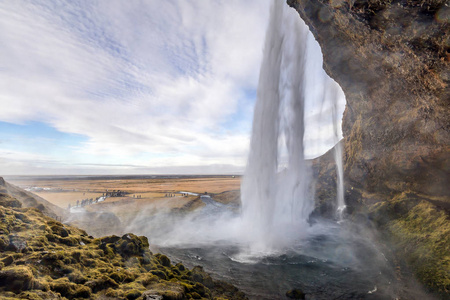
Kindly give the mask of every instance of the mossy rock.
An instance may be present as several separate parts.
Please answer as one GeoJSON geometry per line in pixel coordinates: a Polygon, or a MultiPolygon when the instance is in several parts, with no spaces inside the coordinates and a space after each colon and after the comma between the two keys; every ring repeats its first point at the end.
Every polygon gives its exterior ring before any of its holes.
{"type": "Polygon", "coordinates": [[[130,290],[125,293],[125,298],[129,300],[133,300],[138,298],[140,297],[142,293],[140,291],[136,290],[130,290]]]}
{"type": "Polygon", "coordinates": [[[214,283],[212,279],[208,273],[204,272],[203,268],[199,266],[197,266],[192,269],[192,271],[191,280],[202,284],[209,288],[210,288],[214,287],[214,283]]]}
{"type": "Polygon", "coordinates": [[[141,283],[144,287],[146,287],[151,284],[154,283],[158,282],[160,278],[159,277],[154,275],[150,273],[145,273],[139,277],[136,281],[141,283]]]}
{"type": "Polygon", "coordinates": [[[0,193],[0,206],[15,208],[21,208],[22,206],[21,202],[5,193],[0,193]]]}
{"type": "MultiPolygon", "coordinates": [[[[192,298],[192,294],[187,295],[187,291],[204,298],[212,298],[212,293],[204,284],[208,284],[210,277],[198,267],[195,272],[200,282],[193,283],[191,278],[193,273],[182,264],[172,265],[169,258],[164,255],[154,255],[150,252],[147,238],[129,233],[121,237],[113,236],[96,239],[87,236],[87,233],[69,225],[65,225],[50,218],[33,208],[7,208],[0,206],[0,277],[0,299],[97,299],[101,298],[124,299],[181,299],[192,298]],[[16,245],[13,251],[6,251],[12,243],[16,245]],[[11,235],[14,230],[21,230],[11,235]],[[23,246],[18,245],[24,241],[23,246]]],[[[230,294],[224,298],[233,299],[243,299],[230,294]]],[[[222,296],[218,289],[214,295],[222,296]]],[[[211,279],[210,286],[215,286],[211,279]]]]}
{"type": "Polygon", "coordinates": [[[171,262],[169,258],[166,255],[158,254],[156,255],[155,255],[158,259],[161,264],[166,267],[170,267],[171,266],[171,262]]]}
{"type": "Polygon", "coordinates": [[[86,283],[87,279],[79,270],[76,269],[67,276],[70,281],[77,284],[82,284],[86,283]]]}
{"type": "Polygon", "coordinates": [[[1,261],[1,262],[4,266],[8,266],[12,264],[14,261],[14,256],[12,255],[8,255],[4,257],[3,257],[1,261]]]}
{"type": "Polygon", "coordinates": [[[21,291],[33,289],[34,285],[34,279],[33,274],[30,268],[26,266],[9,266],[11,267],[6,267],[0,271],[0,287],[4,287],[6,291],[7,290],[16,292],[21,291]]]}
{"type": "Polygon", "coordinates": [[[109,277],[105,275],[101,276],[101,277],[91,281],[86,282],[85,285],[91,288],[91,290],[95,293],[101,290],[107,289],[110,288],[118,288],[119,284],[109,277]]]}
{"type": "Polygon", "coordinates": [[[103,244],[113,244],[119,241],[121,238],[117,236],[113,235],[111,236],[104,237],[100,239],[102,245],[103,244]]]}
{"type": "Polygon", "coordinates": [[[149,252],[148,247],[148,241],[144,240],[137,236],[131,233],[130,233],[123,235],[121,239],[120,240],[116,242],[117,246],[117,252],[127,259],[127,257],[136,256],[142,256],[145,252],[149,252]]]}
{"type": "Polygon", "coordinates": [[[163,271],[159,270],[153,270],[150,272],[154,275],[158,276],[160,279],[167,280],[168,278],[167,274],[163,271]]]}
{"type": "Polygon", "coordinates": [[[109,274],[109,277],[118,283],[126,283],[133,282],[136,278],[137,277],[133,274],[129,272],[124,270],[125,271],[116,271],[109,274]]]}
{"type": "Polygon", "coordinates": [[[20,236],[16,234],[12,234],[8,236],[9,241],[9,245],[6,248],[7,251],[20,252],[27,248],[27,242],[25,238],[20,236]]]}
{"type": "Polygon", "coordinates": [[[86,286],[82,285],[78,285],[76,289],[74,290],[73,295],[72,293],[73,298],[90,298],[92,292],[90,288],[86,286]]]}
{"type": "Polygon", "coordinates": [[[80,245],[80,240],[74,237],[62,237],[58,239],[60,243],[65,244],[63,245],[74,246],[80,245]]]}
{"type": "Polygon", "coordinates": [[[175,282],[161,282],[159,283],[153,284],[148,290],[145,294],[161,295],[164,300],[168,299],[169,300],[178,300],[185,299],[186,297],[186,291],[183,285],[179,283],[175,282]]]}
{"type": "Polygon", "coordinates": [[[48,300],[57,300],[61,299],[61,296],[57,293],[51,291],[47,291],[33,290],[34,291],[29,291],[23,292],[10,298],[5,298],[5,300],[14,299],[14,300],[18,298],[20,299],[43,300],[43,299],[48,300]]]}
{"type": "Polygon", "coordinates": [[[5,238],[7,237],[1,236],[0,237],[0,251],[5,251],[7,248],[9,244],[9,241],[5,238]]]}
{"type": "Polygon", "coordinates": [[[398,256],[405,260],[413,271],[418,279],[430,289],[443,295],[448,295],[450,288],[450,260],[448,254],[450,250],[450,223],[448,220],[448,214],[443,210],[438,208],[426,199],[421,199],[417,196],[406,192],[395,196],[387,201],[380,202],[373,205],[370,209],[370,216],[377,224],[390,238],[398,256]]]}
{"type": "Polygon", "coordinates": [[[23,222],[28,224],[32,222],[31,221],[30,219],[26,214],[17,212],[17,213],[14,214],[14,217],[17,219],[22,221],[23,222]]]}
{"type": "Polygon", "coordinates": [[[181,263],[177,263],[175,266],[177,267],[179,271],[184,272],[186,270],[185,266],[181,263]]]}
{"type": "Polygon", "coordinates": [[[123,298],[123,294],[124,294],[123,290],[114,288],[108,288],[105,293],[105,296],[114,299],[119,299],[123,298]]]}
{"type": "Polygon", "coordinates": [[[227,299],[231,299],[242,300],[247,299],[247,298],[244,293],[240,291],[234,286],[224,281],[215,281],[214,284],[214,289],[212,290],[213,296],[214,298],[219,297],[223,297],[227,299]]]}
{"type": "Polygon", "coordinates": [[[77,285],[71,282],[66,278],[60,278],[51,282],[50,286],[51,290],[61,294],[61,296],[69,298],[73,293],[77,285]]]}
{"type": "Polygon", "coordinates": [[[202,296],[199,294],[195,292],[191,293],[190,292],[190,296],[194,299],[202,299],[202,296]]]}

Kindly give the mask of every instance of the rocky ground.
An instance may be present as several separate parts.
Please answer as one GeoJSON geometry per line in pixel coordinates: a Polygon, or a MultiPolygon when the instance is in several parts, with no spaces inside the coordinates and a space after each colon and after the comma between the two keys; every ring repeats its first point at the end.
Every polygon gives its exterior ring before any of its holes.
{"type": "Polygon", "coordinates": [[[122,236],[110,236],[99,238],[94,238],[81,229],[61,223],[46,215],[38,208],[26,207],[8,192],[2,179],[0,190],[0,298],[5,299],[159,299],[246,299],[245,295],[230,284],[214,280],[198,266],[190,270],[180,263],[174,264],[164,255],[150,252],[147,238],[130,233],[122,236]]]}

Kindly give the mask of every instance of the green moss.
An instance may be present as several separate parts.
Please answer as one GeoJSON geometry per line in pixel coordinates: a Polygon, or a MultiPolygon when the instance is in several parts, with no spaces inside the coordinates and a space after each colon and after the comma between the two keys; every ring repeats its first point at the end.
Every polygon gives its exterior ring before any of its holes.
{"type": "Polygon", "coordinates": [[[437,208],[428,201],[414,198],[410,194],[404,193],[395,197],[390,201],[376,204],[372,208],[372,215],[375,220],[392,235],[392,239],[400,256],[411,266],[418,279],[433,291],[436,291],[442,294],[446,294],[450,293],[450,223],[447,215],[444,211],[437,208]]]}
{"type": "MultiPolygon", "coordinates": [[[[129,234],[120,237],[114,236],[97,239],[87,236],[86,232],[53,220],[34,209],[14,210],[0,206],[0,247],[7,247],[9,242],[8,235],[11,230],[19,228],[22,232],[16,235],[16,239],[24,239],[28,242],[26,248],[20,254],[12,251],[0,251],[0,299],[10,299],[25,298],[32,299],[55,299],[59,298],[76,299],[95,299],[106,297],[117,299],[138,299],[144,297],[147,290],[166,299],[185,299],[187,290],[206,298],[211,298],[211,293],[202,283],[191,284],[191,272],[181,264],[173,266],[166,255],[154,255],[150,252],[147,238],[129,234]]],[[[208,278],[205,274],[200,277],[203,281],[208,278]]]]}
{"type": "Polygon", "coordinates": [[[135,280],[135,275],[129,272],[125,271],[118,271],[114,272],[109,272],[110,274],[110,278],[111,278],[118,283],[127,283],[131,282],[135,280]]]}
{"type": "Polygon", "coordinates": [[[108,258],[114,258],[115,254],[115,248],[113,244],[103,244],[99,247],[103,250],[105,256],[108,258]]]}
{"type": "Polygon", "coordinates": [[[154,270],[150,272],[152,273],[152,274],[159,277],[160,279],[167,280],[168,278],[165,272],[158,270],[154,270]]]}
{"type": "Polygon", "coordinates": [[[133,300],[138,298],[140,297],[142,293],[140,291],[136,290],[130,290],[125,293],[125,298],[129,300],[133,300]]]}
{"type": "Polygon", "coordinates": [[[161,264],[166,267],[170,267],[171,266],[171,262],[169,258],[165,255],[159,254],[154,255],[156,256],[161,264]]]}
{"type": "Polygon", "coordinates": [[[34,281],[33,274],[30,268],[26,266],[10,266],[6,267],[0,271],[0,287],[4,287],[7,290],[14,291],[31,290],[34,286],[34,281]]]}
{"type": "Polygon", "coordinates": [[[73,272],[72,272],[67,276],[70,281],[74,283],[80,284],[84,284],[87,280],[85,276],[82,274],[80,270],[76,269],[74,269],[73,272]]]}
{"type": "Polygon", "coordinates": [[[72,293],[73,298],[89,298],[91,295],[91,290],[89,287],[81,285],[78,285],[74,292],[73,291],[73,295],[72,293]]]}
{"type": "Polygon", "coordinates": [[[162,295],[164,300],[180,300],[184,298],[185,298],[183,294],[177,291],[165,291],[160,294],[162,295]]]}
{"type": "Polygon", "coordinates": [[[105,296],[110,297],[114,299],[119,299],[123,296],[124,292],[120,289],[118,289],[108,288],[105,293],[105,296]]]}
{"type": "Polygon", "coordinates": [[[159,277],[152,274],[146,273],[145,273],[139,277],[136,281],[141,283],[142,285],[146,287],[151,284],[159,281],[159,277]]]}
{"type": "Polygon", "coordinates": [[[77,284],[72,283],[66,278],[58,278],[60,279],[53,280],[50,284],[50,289],[60,294],[61,296],[66,297],[70,297],[73,293],[76,288],[77,284]]]}
{"type": "Polygon", "coordinates": [[[80,245],[80,240],[74,237],[61,237],[60,239],[59,237],[59,242],[65,245],[71,246],[75,246],[80,245]]]}
{"type": "Polygon", "coordinates": [[[409,262],[412,266],[419,279],[428,286],[442,293],[450,293],[450,223],[444,211],[439,211],[429,203],[423,201],[413,208],[404,218],[396,220],[390,224],[390,229],[400,240],[400,245],[409,262]]]}
{"type": "Polygon", "coordinates": [[[34,289],[39,290],[45,291],[49,291],[50,290],[50,286],[47,279],[45,278],[40,278],[42,279],[37,279],[35,280],[34,289]]]}
{"type": "Polygon", "coordinates": [[[203,297],[201,295],[195,292],[193,292],[189,295],[194,299],[200,299],[203,297]]]}
{"type": "Polygon", "coordinates": [[[102,290],[110,288],[118,288],[119,284],[109,277],[105,275],[103,275],[96,279],[91,281],[86,282],[85,285],[91,288],[91,290],[95,293],[102,290]]]}
{"type": "Polygon", "coordinates": [[[177,263],[176,266],[177,267],[179,271],[183,272],[187,270],[186,269],[185,266],[181,263],[177,263]]]}

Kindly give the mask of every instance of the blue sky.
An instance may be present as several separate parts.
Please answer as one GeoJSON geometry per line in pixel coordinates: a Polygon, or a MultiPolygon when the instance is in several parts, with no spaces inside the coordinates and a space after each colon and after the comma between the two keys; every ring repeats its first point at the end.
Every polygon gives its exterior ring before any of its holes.
{"type": "MultiPolygon", "coordinates": [[[[269,0],[192,1],[181,0],[159,1],[154,0],[142,1],[101,0],[69,1],[55,0],[29,1],[0,1],[0,160],[0,175],[190,173],[235,173],[244,170],[247,157],[253,110],[269,10],[269,0]]],[[[316,131],[329,127],[329,121],[311,123],[309,156],[319,155],[330,147],[330,137],[324,136],[318,140],[316,131]]],[[[318,109],[310,106],[311,116],[318,109]]]]}

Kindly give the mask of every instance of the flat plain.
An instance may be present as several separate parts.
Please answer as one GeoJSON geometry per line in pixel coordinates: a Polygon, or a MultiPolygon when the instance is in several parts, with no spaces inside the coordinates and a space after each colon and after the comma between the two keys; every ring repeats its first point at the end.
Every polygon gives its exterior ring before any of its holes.
{"type": "MultiPolygon", "coordinates": [[[[74,176],[70,177],[56,176],[54,177],[15,177],[8,179],[11,183],[28,190],[54,204],[63,208],[74,207],[83,200],[88,199],[95,199],[109,192],[120,191],[124,192],[123,196],[119,197],[109,197],[103,202],[96,204],[106,207],[108,203],[134,203],[138,205],[146,205],[150,204],[160,206],[177,207],[181,207],[197,196],[190,194],[186,197],[179,192],[186,192],[196,194],[218,194],[231,191],[238,191],[240,188],[241,180],[240,176],[125,176],[121,177],[117,176],[74,176]]],[[[90,205],[92,210],[96,205],[90,205]]]]}

